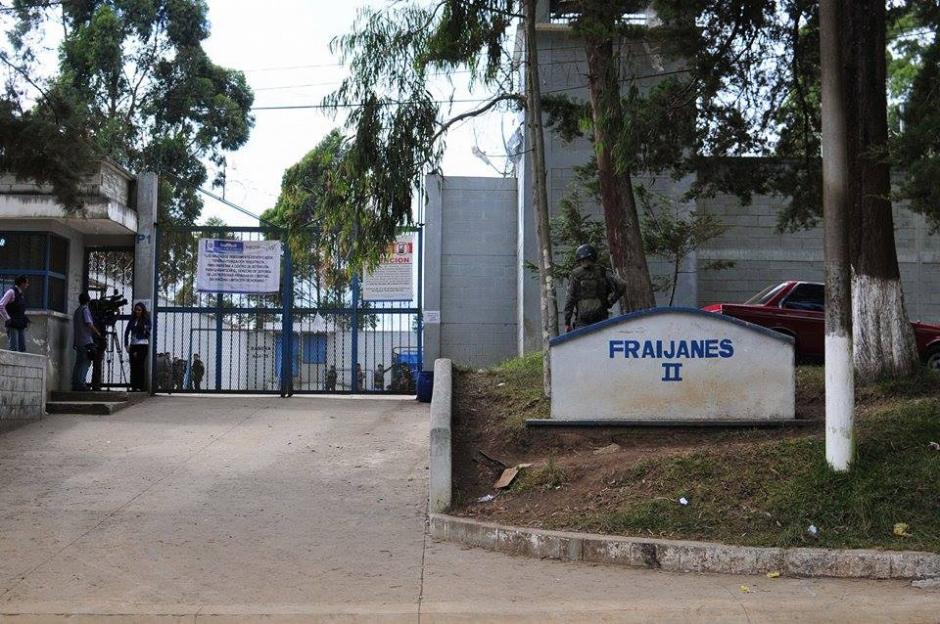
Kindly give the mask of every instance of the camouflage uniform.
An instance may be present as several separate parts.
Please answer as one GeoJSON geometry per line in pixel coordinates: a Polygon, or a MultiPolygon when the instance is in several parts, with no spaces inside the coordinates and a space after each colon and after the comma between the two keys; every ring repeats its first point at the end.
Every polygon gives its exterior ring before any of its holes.
{"type": "Polygon", "coordinates": [[[569,279],[567,298],[565,308],[565,325],[569,327],[584,327],[608,318],[608,311],[623,295],[626,286],[611,272],[590,260],[581,264],[573,270],[569,279]]]}
{"type": "Polygon", "coordinates": [[[201,389],[201,384],[205,371],[204,365],[198,354],[196,354],[191,367],[190,384],[190,389],[195,388],[197,391],[201,389]]]}

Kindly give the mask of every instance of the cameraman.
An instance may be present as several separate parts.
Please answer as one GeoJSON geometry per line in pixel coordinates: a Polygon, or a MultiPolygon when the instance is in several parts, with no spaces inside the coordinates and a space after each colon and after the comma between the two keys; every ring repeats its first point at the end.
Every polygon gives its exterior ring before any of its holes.
{"type": "Polygon", "coordinates": [[[88,388],[85,382],[90,365],[97,355],[97,349],[95,345],[95,338],[102,338],[101,334],[95,325],[88,305],[90,298],[86,291],[79,295],[79,305],[73,315],[73,347],[76,351],[76,357],[71,380],[72,391],[86,391],[88,388]]]}

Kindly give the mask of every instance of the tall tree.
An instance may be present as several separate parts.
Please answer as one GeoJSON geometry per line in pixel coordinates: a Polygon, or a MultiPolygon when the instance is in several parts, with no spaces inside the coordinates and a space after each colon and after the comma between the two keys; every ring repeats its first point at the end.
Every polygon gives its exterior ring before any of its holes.
{"type": "MultiPolygon", "coordinates": [[[[525,106],[528,98],[519,92],[516,68],[511,63],[509,28],[522,17],[520,0],[439,0],[429,3],[397,3],[381,11],[363,9],[351,33],[334,41],[334,49],[352,69],[352,76],[324,101],[329,106],[351,108],[347,124],[351,133],[343,176],[344,193],[341,200],[358,207],[360,227],[376,240],[393,240],[397,226],[411,221],[411,195],[426,172],[439,166],[448,130],[459,123],[502,106],[525,106]],[[475,108],[449,117],[431,94],[433,70],[447,73],[464,68],[470,70],[469,86],[483,85],[490,94],[475,108]]],[[[557,334],[557,308],[551,271],[544,271],[540,281],[545,347],[548,338],[557,334]]],[[[547,222],[539,239],[542,264],[553,262],[547,222]]],[[[535,0],[525,0],[527,9],[535,6],[535,0]]],[[[546,382],[550,375],[546,353],[546,382]]],[[[534,133],[540,132],[540,123],[532,127],[534,133]]],[[[529,62],[529,71],[538,64],[529,62]]],[[[529,85],[535,84],[530,74],[529,85]]]]}
{"type": "MultiPolygon", "coordinates": [[[[847,88],[853,108],[849,113],[851,177],[858,182],[852,186],[850,228],[853,291],[854,365],[862,380],[910,374],[918,364],[916,345],[905,305],[896,249],[892,205],[891,165],[910,170],[900,191],[910,197],[912,174],[918,170],[918,156],[892,146],[888,123],[889,107],[887,92],[889,88],[896,99],[894,108],[901,107],[913,77],[923,71],[915,62],[921,47],[912,40],[892,49],[886,35],[890,21],[894,40],[918,29],[911,25],[930,18],[916,9],[917,3],[893,3],[889,13],[883,0],[863,0],[846,5],[844,40],[849,49],[847,88]],[[886,57],[900,53],[891,66],[895,73],[889,78],[886,57]]],[[[787,230],[813,226],[818,219],[822,194],[820,171],[819,112],[819,77],[820,57],[812,51],[819,36],[819,0],[793,0],[786,3],[788,52],[781,61],[779,89],[792,94],[778,110],[769,112],[782,126],[775,153],[788,159],[778,168],[773,187],[792,198],[790,206],[782,215],[781,226],[787,230]]],[[[912,207],[931,216],[931,209],[914,200],[912,207]]],[[[937,186],[936,177],[927,186],[937,186]]]]}
{"type": "Polygon", "coordinates": [[[366,264],[379,257],[386,249],[386,240],[374,241],[368,238],[369,232],[361,231],[358,245],[354,248],[349,246],[349,240],[337,234],[355,225],[356,212],[348,203],[323,200],[342,191],[342,169],[347,150],[343,134],[338,130],[333,130],[297,163],[284,172],[280,193],[276,205],[262,214],[262,220],[286,229],[286,243],[290,249],[293,266],[292,272],[297,283],[314,283],[314,293],[295,291],[295,300],[307,307],[344,307],[343,298],[350,282],[348,267],[351,254],[358,253],[367,256],[366,264]],[[304,301],[312,293],[314,300],[304,301]]]}
{"type": "Polygon", "coordinates": [[[625,117],[622,104],[621,87],[622,65],[620,59],[620,40],[623,32],[622,21],[629,3],[591,0],[585,0],[581,5],[576,31],[583,37],[586,51],[594,136],[593,141],[596,159],[600,198],[603,209],[612,266],[625,285],[624,304],[627,311],[655,306],[655,298],[640,230],[640,223],[632,177],[634,172],[630,162],[615,156],[620,139],[625,133],[625,117]]]}
{"type": "Polygon", "coordinates": [[[718,190],[733,192],[746,202],[761,186],[761,176],[749,165],[739,166],[724,157],[758,153],[761,149],[761,110],[753,104],[766,98],[772,78],[765,61],[775,42],[770,33],[776,7],[760,0],[714,0],[692,3],[681,0],[566,0],[561,4],[584,48],[588,71],[589,101],[585,103],[564,95],[550,94],[546,102],[550,123],[566,141],[587,134],[594,146],[592,193],[601,201],[613,267],[628,285],[624,308],[631,310],[654,305],[652,281],[645,258],[636,177],[668,173],[675,177],[696,176],[688,197],[711,194],[718,190]]]}
{"type": "Polygon", "coordinates": [[[845,6],[844,27],[847,31],[844,38],[851,60],[845,69],[848,73],[848,97],[854,108],[849,118],[849,172],[852,185],[850,228],[852,271],[852,298],[855,370],[862,380],[870,381],[883,376],[903,376],[912,373],[919,362],[912,328],[905,306],[896,250],[891,198],[891,180],[888,143],[885,40],[886,34],[885,0],[854,0],[845,6]]]}
{"type": "MultiPolygon", "coordinates": [[[[210,179],[204,161],[222,164],[225,151],[235,150],[246,142],[253,123],[250,110],[254,98],[242,73],[213,64],[201,45],[209,35],[208,9],[205,0],[14,0],[11,8],[16,24],[8,34],[11,50],[2,57],[7,65],[16,68],[6,97],[17,104],[11,110],[39,110],[63,101],[84,123],[83,133],[72,135],[87,143],[96,157],[109,157],[133,171],[153,170],[161,176],[160,219],[190,223],[198,217],[202,203],[196,191],[210,179]],[[42,74],[44,34],[53,28],[63,33],[55,75],[42,74]]],[[[57,184],[66,191],[75,181],[60,175],[57,184]]]]}

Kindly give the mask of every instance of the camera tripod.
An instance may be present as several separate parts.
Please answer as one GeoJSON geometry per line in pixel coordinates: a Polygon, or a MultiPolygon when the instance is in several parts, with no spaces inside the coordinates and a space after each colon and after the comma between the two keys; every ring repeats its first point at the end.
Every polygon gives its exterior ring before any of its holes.
{"type": "Polygon", "coordinates": [[[102,337],[104,341],[104,348],[102,353],[92,362],[93,366],[92,375],[92,388],[99,390],[102,388],[103,366],[107,362],[108,370],[113,371],[114,358],[116,353],[119,367],[119,380],[120,384],[125,385],[127,381],[124,365],[124,349],[113,325],[108,325],[104,331],[102,337]]]}

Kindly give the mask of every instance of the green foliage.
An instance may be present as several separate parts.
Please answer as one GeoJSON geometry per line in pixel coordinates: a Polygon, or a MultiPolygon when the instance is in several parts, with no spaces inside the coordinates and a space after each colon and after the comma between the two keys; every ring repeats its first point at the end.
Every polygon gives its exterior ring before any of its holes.
{"type": "Polygon", "coordinates": [[[85,139],[85,116],[69,102],[51,98],[45,104],[24,111],[15,99],[2,97],[0,101],[0,171],[13,173],[21,179],[52,185],[56,197],[68,211],[78,210],[82,205],[81,184],[85,176],[93,171],[97,154],[85,139]]]}
{"type": "MultiPolygon", "coordinates": [[[[908,171],[901,189],[902,196],[911,200],[912,209],[927,215],[934,233],[940,230],[940,107],[936,96],[940,88],[940,36],[934,31],[931,42],[918,54],[921,58],[921,66],[910,84],[907,105],[900,117],[903,122],[903,130],[897,138],[894,155],[895,163],[908,171]]],[[[940,8],[926,15],[935,29],[940,25],[940,8]]],[[[904,69],[909,73],[915,71],[911,65],[904,69]]]]}
{"type": "MultiPolygon", "coordinates": [[[[342,134],[337,130],[333,130],[296,164],[286,170],[283,176],[280,195],[275,206],[263,213],[262,220],[286,229],[286,242],[291,252],[296,281],[313,281],[316,286],[316,301],[310,303],[320,307],[342,307],[341,299],[350,282],[347,261],[352,253],[370,249],[367,235],[360,238],[358,246],[352,247],[350,237],[337,234],[346,231],[353,233],[358,210],[340,198],[328,202],[323,198],[343,192],[342,180],[336,180],[347,151],[342,134]]],[[[371,256],[377,255],[386,248],[381,241],[376,249],[371,249],[371,256]]]]}
{"type": "MultiPolygon", "coordinates": [[[[430,91],[429,71],[436,68],[446,70],[465,65],[471,69],[471,85],[479,80],[493,87],[506,43],[506,32],[514,6],[513,0],[440,0],[429,5],[417,2],[397,2],[382,10],[362,9],[351,33],[334,40],[332,48],[351,69],[351,75],[336,91],[323,100],[329,107],[351,107],[347,123],[349,131],[345,157],[336,177],[337,189],[323,198],[326,211],[357,211],[358,232],[347,225],[336,231],[342,245],[354,248],[362,232],[373,243],[392,242],[399,226],[412,222],[411,195],[426,172],[437,167],[443,153],[443,140],[452,120],[445,120],[430,91]]],[[[488,110],[500,102],[518,99],[514,94],[500,94],[480,110],[488,110]]],[[[364,249],[352,255],[355,263],[378,260],[364,249]]]]}
{"type": "MultiPolygon", "coordinates": [[[[787,94],[779,103],[771,98],[763,105],[766,128],[762,133],[768,143],[763,153],[779,158],[777,163],[754,177],[755,182],[791,199],[780,217],[780,231],[794,231],[818,226],[822,213],[820,59],[819,51],[818,0],[787,0],[782,2],[777,24],[768,30],[769,36],[776,38],[783,53],[772,59],[778,75],[773,92],[787,94]]],[[[934,162],[936,129],[935,81],[938,43],[935,31],[940,22],[940,14],[933,3],[900,1],[889,3],[887,28],[888,118],[891,137],[890,158],[895,170],[904,174],[898,199],[911,199],[911,208],[928,216],[935,231],[940,224],[938,173],[940,169],[934,162]]]]}
{"type": "Polygon", "coordinates": [[[733,157],[763,153],[766,142],[766,103],[775,82],[777,69],[769,67],[765,57],[775,54],[779,39],[776,4],[753,0],[709,0],[693,3],[677,0],[658,0],[652,4],[659,20],[652,26],[636,26],[623,18],[624,14],[644,12],[649,3],[628,1],[582,0],[570,3],[574,31],[583,37],[588,48],[612,42],[614,67],[623,68],[607,83],[619,86],[617,94],[601,94],[596,106],[564,94],[545,97],[548,124],[566,141],[594,133],[594,125],[599,121],[616,140],[610,147],[618,172],[668,173],[677,179],[693,173],[696,177],[687,198],[729,191],[748,203],[753,193],[766,190],[767,171],[750,165],[736,166],[733,157]]]}
{"type": "MultiPolygon", "coordinates": [[[[555,258],[551,271],[556,280],[566,280],[577,265],[575,254],[578,246],[589,243],[597,250],[599,263],[610,267],[609,250],[607,244],[605,224],[582,211],[582,196],[576,189],[561,199],[559,214],[550,220],[550,228],[555,258]]],[[[526,268],[537,275],[539,266],[527,261],[526,268]]]]}
{"type": "MultiPolygon", "coordinates": [[[[8,34],[15,58],[3,58],[21,70],[7,97],[25,109],[29,94],[39,88],[46,93],[30,110],[55,109],[53,102],[64,102],[74,111],[82,111],[80,132],[73,132],[68,121],[57,117],[56,122],[71,139],[87,146],[76,162],[78,170],[96,157],[109,157],[133,171],[154,171],[161,176],[160,220],[189,224],[198,217],[202,203],[196,191],[209,180],[205,160],[221,166],[225,151],[235,150],[246,142],[253,123],[250,110],[254,98],[242,73],[213,64],[201,45],[210,33],[205,0],[75,0],[59,3],[40,3],[18,0],[14,4],[15,25],[8,34]],[[54,27],[63,31],[56,76],[43,77],[37,60],[43,29],[54,27]]],[[[57,174],[54,167],[49,177],[60,195],[75,194],[75,176],[57,174]]],[[[64,161],[75,155],[53,142],[46,151],[49,162],[64,161]]],[[[20,164],[16,154],[3,152],[14,172],[31,173],[27,162],[20,164]]]]}
{"type": "MultiPolygon", "coordinates": [[[[660,257],[668,261],[671,268],[669,276],[656,285],[658,289],[670,293],[669,306],[673,305],[678,280],[683,260],[691,253],[725,232],[728,228],[719,218],[711,213],[692,211],[686,216],[675,215],[666,205],[653,206],[654,198],[647,192],[642,192],[641,199],[647,208],[642,220],[641,225],[645,250],[648,256],[660,257]]],[[[704,270],[718,271],[733,267],[735,263],[728,261],[709,261],[703,265],[704,270]]]]}

